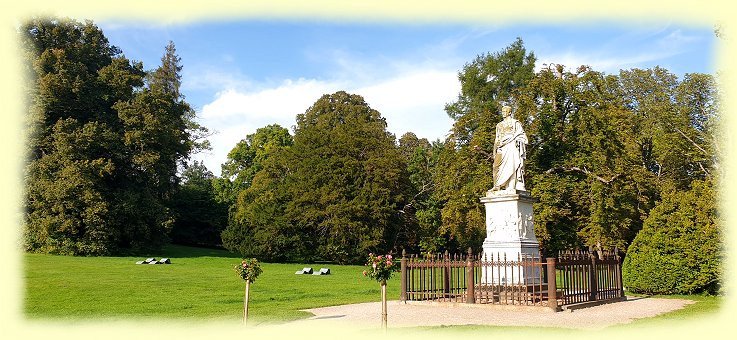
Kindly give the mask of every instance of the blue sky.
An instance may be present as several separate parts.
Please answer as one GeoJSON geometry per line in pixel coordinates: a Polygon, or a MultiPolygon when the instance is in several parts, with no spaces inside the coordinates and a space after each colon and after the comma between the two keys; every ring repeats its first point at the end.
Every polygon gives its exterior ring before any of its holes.
{"type": "Polygon", "coordinates": [[[443,110],[444,104],[453,101],[459,93],[458,72],[478,55],[502,50],[518,37],[522,38],[528,51],[536,53],[538,70],[545,63],[558,63],[574,69],[582,63],[609,74],[623,69],[661,66],[681,77],[686,73],[715,73],[714,63],[716,43],[712,27],[683,26],[664,22],[640,25],[601,22],[595,25],[528,25],[490,26],[454,24],[347,23],[343,22],[242,20],[201,22],[179,25],[161,25],[96,21],[113,45],[119,46],[129,59],[142,61],[146,69],[156,68],[169,40],[174,41],[183,64],[182,89],[187,101],[197,110],[200,123],[217,133],[210,138],[214,150],[196,155],[192,159],[202,160],[214,174],[220,175],[220,167],[235,144],[260,127],[274,123],[292,129],[296,115],[305,111],[323,94],[343,90],[363,96],[371,107],[378,110],[386,118],[389,130],[398,137],[409,130],[430,140],[444,139],[453,124],[443,110]]]}

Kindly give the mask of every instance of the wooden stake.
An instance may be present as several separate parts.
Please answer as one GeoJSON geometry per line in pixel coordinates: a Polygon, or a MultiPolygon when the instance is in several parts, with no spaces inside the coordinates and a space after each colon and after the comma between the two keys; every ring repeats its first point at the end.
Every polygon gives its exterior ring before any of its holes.
{"type": "Polygon", "coordinates": [[[248,305],[250,286],[250,280],[246,280],[244,296],[244,315],[243,324],[245,325],[247,324],[248,314],[248,305]]]}
{"type": "Polygon", "coordinates": [[[386,282],[384,281],[382,282],[381,283],[381,288],[382,310],[382,328],[385,333],[387,329],[387,310],[386,289],[386,282]]]}

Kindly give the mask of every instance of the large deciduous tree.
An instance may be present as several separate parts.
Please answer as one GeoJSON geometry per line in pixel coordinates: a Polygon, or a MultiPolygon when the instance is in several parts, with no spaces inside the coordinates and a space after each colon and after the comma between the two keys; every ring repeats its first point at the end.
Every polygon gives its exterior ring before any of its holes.
{"type": "Polygon", "coordinates": [[[370,251],[384,251],[395,247],[401,224],[399,213],[404,204],[404,194],[407,189],[405,165],[395,143],[394,136],[386,131],[386,122],[377,111],[368,106],[362,97],[341,91],[320,98],[304,113],[297,116],[293,145],[269,157],[255,175],[252,184],[238,195],[235,215],[236,225],[230,225],[223,235],[223,240],[230,249],[273,259],[292,259],[317,258],[343,262],[359,262],[370,251]]]}
{"type": "Polygon", "coordinates": [[[276,124],[272,124],[258,129],[254,134],[248,135],[229,152],[227,161],[222,166],[222,177],[214,180],[213,185],[218,200],[229,207],[227,228],[221,234],[224,247],[239,252],[245,256],[257,256],[264,259],[281,260],[297,260],[306,257],[302,233],[288,224],[284,211],[286,199],[286,169],[285,165],[287,153],[293,143],[293,139],[288,130],[276,124]]]}
{"type": "MultiPolygon", "coordinates": [[[[493,187],[491,172],[492,163],[490,157],[493,152],[495,133],[495,126],[502,118],[499,112],[504,103],[512,104],[534,76],[535,55],[526,51],[521,38],[517,40],[500,52],[478,56],[474,61],[464,66],[458,77],[461,84],[461,92],[456,101],[446,105],[445,109],[449,116],[454,119],[454,125],[441,153],[438,162],[440,170],[436,172],[437,198],[443,202],[442,215],[442,225],[438,231],[438,235],[447,235],[449,239],[448,247],[463,250],[470,246],[479,251],[485,235],[484,210],[478,199],[493,187]]],[[[516,116],[523,122],[524,117],[516,116]]]]}
{"type": "Polygon", "coordinates": [[[276,124],[272,124],[265,127],[260,128],[253,134],[247,135],[245,139],[238,142],[228,154],[226,162],[221,166],[222,172],[222,177],[215,180],[215,186],[221,201],[226,202],[230,205],[234,204],[240,192],[250,187],[256,174],[263,169],[265,163],[268,158],[293,144],[293,138],[287,129],[276,124]]]}
{"type": "Polygon", "coordinates": [[[120,49],[109,44],[103,33],[91,22],[80,23],[72,20],[33,19],[20,28],[28,69],[28,161],[26,169],[26,202],[25,245],[28,250],[54,253],[96,255],[127,252],[160,246],[167,241],[167,233],[173,221],[167,205],[177,181],[176,170],[195,145],[189,132],[199,127],[192,120],[194,114],[176,88],[159,86],[166,82],[178,84],[178,59],[171,44],[162,60],[174,60],[173,64],[166,62],[151,74],[161,74],[163,69],[173,67],[173,71],[148,82],[142,63],[132,63],[122,55],[120,49]]]}
{"type": "Polygon", "coordinates": [[[407,173],[409,177],[409,189],[404,207],[401,211],[402,223],[403,227],[398,236],[398,241],[409,250],[419,250],[425,253],[437,253],[443,251],[448,241],[448,235],[438,233],[441,223],[441,205],[436,193],[437,186],[434,176],[438,169],[437,164],[440,153],[444,146],[439,140],[431,143],[426,138],[418,138],[413,132],[406,132],[399,140],[399,150],[407,166],[407,173]]]}

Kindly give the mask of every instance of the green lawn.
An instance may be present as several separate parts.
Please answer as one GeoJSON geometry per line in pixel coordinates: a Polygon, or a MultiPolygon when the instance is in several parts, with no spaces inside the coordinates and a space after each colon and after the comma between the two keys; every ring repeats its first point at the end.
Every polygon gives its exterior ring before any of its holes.
{"type": "MultiPolygon", "coordinates": [[[[725,298],[716,296],[686,295],[677,295],[659,296],[652,296],[653,298],[688,299],[696,302],[688,305],[681,309],[677,310],[655,317],[635,320],[628,325],[645,326],[662,326],[666,327],[670,325],[674,325],[686,320],[697,320],[700,318],[713,316],[720,312],[721,308],[725,302],[725,298]]],[[[628,327],[623,325],[618,327],[628,327]]]]}
{"type": "MultiPolygon", "coordinates": [[[[155,258],[168,257],[173,262],[168,265],[135,265],[136,261],[142,260],[147,257],[80,257],[24,254],[25,303],[23,307],[24,314],[31,319],[81,319],[189,318],[201,320],[240,320],[242,316],[244,284],[232,268],[241,261],[239,257],[224,251],[176,246],[169,246],[159,254],[150,254],[155,258]]],[[[309,313],[299,310],[309,308],[380,300],[380,285],[362,275],[363,266],[347,266],[319,264],[279,264],[263,263],[263,273],[251,287],[249,318],[257,322],[278,322],[310,317],[309,313]],[[331,275],[318,276],[293,274],[302,267],[331,268],[331,275]]],[[[399,279],[389,281],[388,293],[389,299],[399,299],[399,279]]]]}
{"type": "MultiPolygon", "coordinates": [[[[168,265],[135,265],[136,261],[142,260],[146,257],[80,257],[25,254],[23,271],[25,286],[23,313],[30,319],[56,319],[67,320],[156,318],[239,321],[242,317],[243,290],[244,284],[232,267],[241,261],[239,257],[224,251],[176,246],[169,246],[159,254],[149,255],[156,258],[167,257],[173,261],[168,265]]],[[[378,283],[362,276],[362,266],[348,266],[317,264],[278,264],[264,263],[263,273],[251,287],[249,317],[254,323],[281,322],[309,317],[309,313],[299,310],[317,307],[352,303],[380,301],[380,289],[378,283]],[[294,272],[303,267],[330,267],[331,276],[295,275],[294,272]]],[[[724,297],[686,296],[673,296],[698,301],[683,309],[653,318],[638,320],[629,325],[615,326],[624,328],[641,325],[668,325],[717,313],[723,303],[724,297]]],[[[398,277],[389,282],[388,295],[390,299],[399,299],[399,281],[398,277]]],[[[455,328],[472,330],[507,329],[492,326],[460,326],[455,328]]]]}

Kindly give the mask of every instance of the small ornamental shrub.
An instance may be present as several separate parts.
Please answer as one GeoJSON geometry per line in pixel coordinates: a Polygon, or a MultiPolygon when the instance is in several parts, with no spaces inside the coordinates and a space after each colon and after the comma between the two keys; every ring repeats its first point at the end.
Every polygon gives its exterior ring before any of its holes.
{"type": "Polygon", "coordinates": [[[367,269],[363,271],[363,275],[376,280],[378,282],[385,284],[387,280],[389,280],[394,273],[399,271],[400,269],[399,263],[393,259],[392,254],[384,255],[374,255],[373,253],[369,253],[369,257],[367,263],[366,262],[367,269]]]}
{"type": "Polygon", "coordinates": [[[718,226],[718,221],[714,191],[708,182],[694,182],[692,190],[664,194],[662,200],[652,209],[641,230],[630,245],[623,263],[623,284],[629,292],[646,294],[693,294],[697,293],[718,294],[721,286],[721,263],[723,256],[721,237],[718,226]]]}
{"type": "Polygon", "coordinates": [[[250,281],[252,284],[258,276],[263,272],[258,261],[254,258],[251,259],[243,259],[241,264],[235,265],[235,269],[238,275],[244,280],[250,281]]]}

